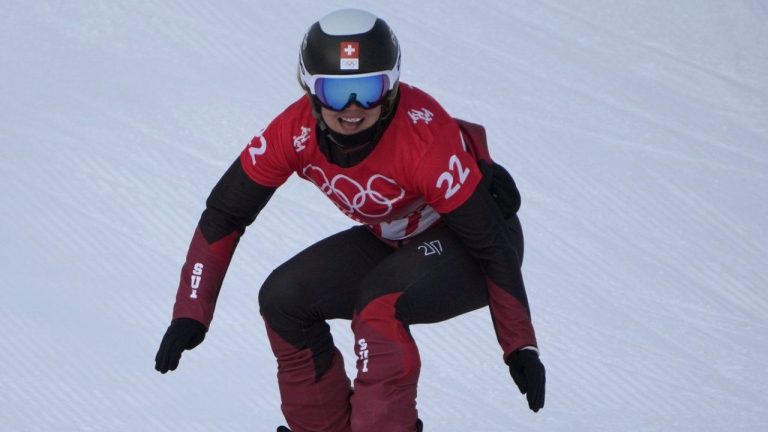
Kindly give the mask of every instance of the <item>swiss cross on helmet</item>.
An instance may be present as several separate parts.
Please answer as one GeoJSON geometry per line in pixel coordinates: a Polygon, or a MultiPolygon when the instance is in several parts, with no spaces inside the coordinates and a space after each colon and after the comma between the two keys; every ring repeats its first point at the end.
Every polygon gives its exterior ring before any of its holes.
{"type": "Polygon", "coordinates": [[[400,48],[396,37],[385,21],[365,11],[354,9],[345,9],[331,13],[312,25],[305,35],[301,45],[299,65],[299,79],[303,88],[308,92],[315,106],[319,105],[334,111],[341,111],[354,102],[367,109],[383,103],[390,105],[395,99],[399,82],[400,64],[400,48]]]}

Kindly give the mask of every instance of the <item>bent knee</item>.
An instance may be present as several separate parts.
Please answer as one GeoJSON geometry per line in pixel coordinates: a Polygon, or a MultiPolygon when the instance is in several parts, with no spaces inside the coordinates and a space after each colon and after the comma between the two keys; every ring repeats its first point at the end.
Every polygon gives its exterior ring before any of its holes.
{"type": "Polygon", "coordinates": [[[259,290],[258,299],[261,314],[266,317],[276,313],[283,313],[295,307],[300,301],[302,297],[299,289],[300,283],[293,275],[278,268],[269,275],[259,290]]]}

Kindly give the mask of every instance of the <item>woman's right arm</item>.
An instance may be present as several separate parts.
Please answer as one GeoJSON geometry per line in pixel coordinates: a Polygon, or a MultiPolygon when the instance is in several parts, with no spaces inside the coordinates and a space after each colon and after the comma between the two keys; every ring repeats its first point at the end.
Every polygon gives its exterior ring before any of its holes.
{"type": "Polygon", "coordinates": [[[189,318],[199,321],[207,328],[212,320],[215,305],[223,280],[239,239],[273,195],[276,188],[263,186],[253,181],[244,171],[239,157],[230,167],[212,190],[192,239],[182,271],[172,318],[189,318]]]}

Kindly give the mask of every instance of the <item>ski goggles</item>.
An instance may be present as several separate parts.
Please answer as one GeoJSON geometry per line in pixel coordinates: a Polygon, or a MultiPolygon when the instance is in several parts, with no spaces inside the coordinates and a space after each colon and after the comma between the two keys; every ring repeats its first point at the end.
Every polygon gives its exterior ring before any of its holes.
{"type": "Polygon", "coordinates": [[[331,75],[317,75],[309,76],[305,75],[302,77],[310,92],[323,107],[335,111],[342,111],[353,103],[358,103],[363,109],[369,109],[381,104],[388,94],[394,87],[397,82],[399,75],[397,71],[384,71],[373,73],[347,76],[331,75]]]}

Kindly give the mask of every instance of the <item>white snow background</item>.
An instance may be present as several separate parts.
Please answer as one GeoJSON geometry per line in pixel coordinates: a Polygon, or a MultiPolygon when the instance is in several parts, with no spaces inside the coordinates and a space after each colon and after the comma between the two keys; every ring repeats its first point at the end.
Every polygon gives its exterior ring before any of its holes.
{"type": "MultiPolygon", "coordinates": [[[[403,80],[431,92],[452,115],[486,124],[494,157],[513,172],[523,195],[522,219],[527,239],[524,272],[548,379],[546,407],[536,415],[530,412],[504,367],[486,309],[437,325],[413,328],[424,361],[418,403],[427,431],[759,431],[768,421],[768,5],[764,0],[492,1],[466,2],[347,1],[1,0],[0,13],[0,431],[179,431],[273,431],[281,422],[275,365],[258,311],[257,291],[270,270],[309,244],[352,224],[311,184],[292,178],[277,194],[243,238],[224,284],[213,325],[203,345],[184,355],[179,370],[163,376],[153,370],[155,352],[168,323],[185,251],[210,189],[252,136],[301,94],[295,78],[299,42],[309,24],[330,11],[353,4],[384,17],[398,34],[403,50],[403,80]]],[[[349,323],[340,320],[332,326],[351,373],[354,359],[349,323]]]]}

